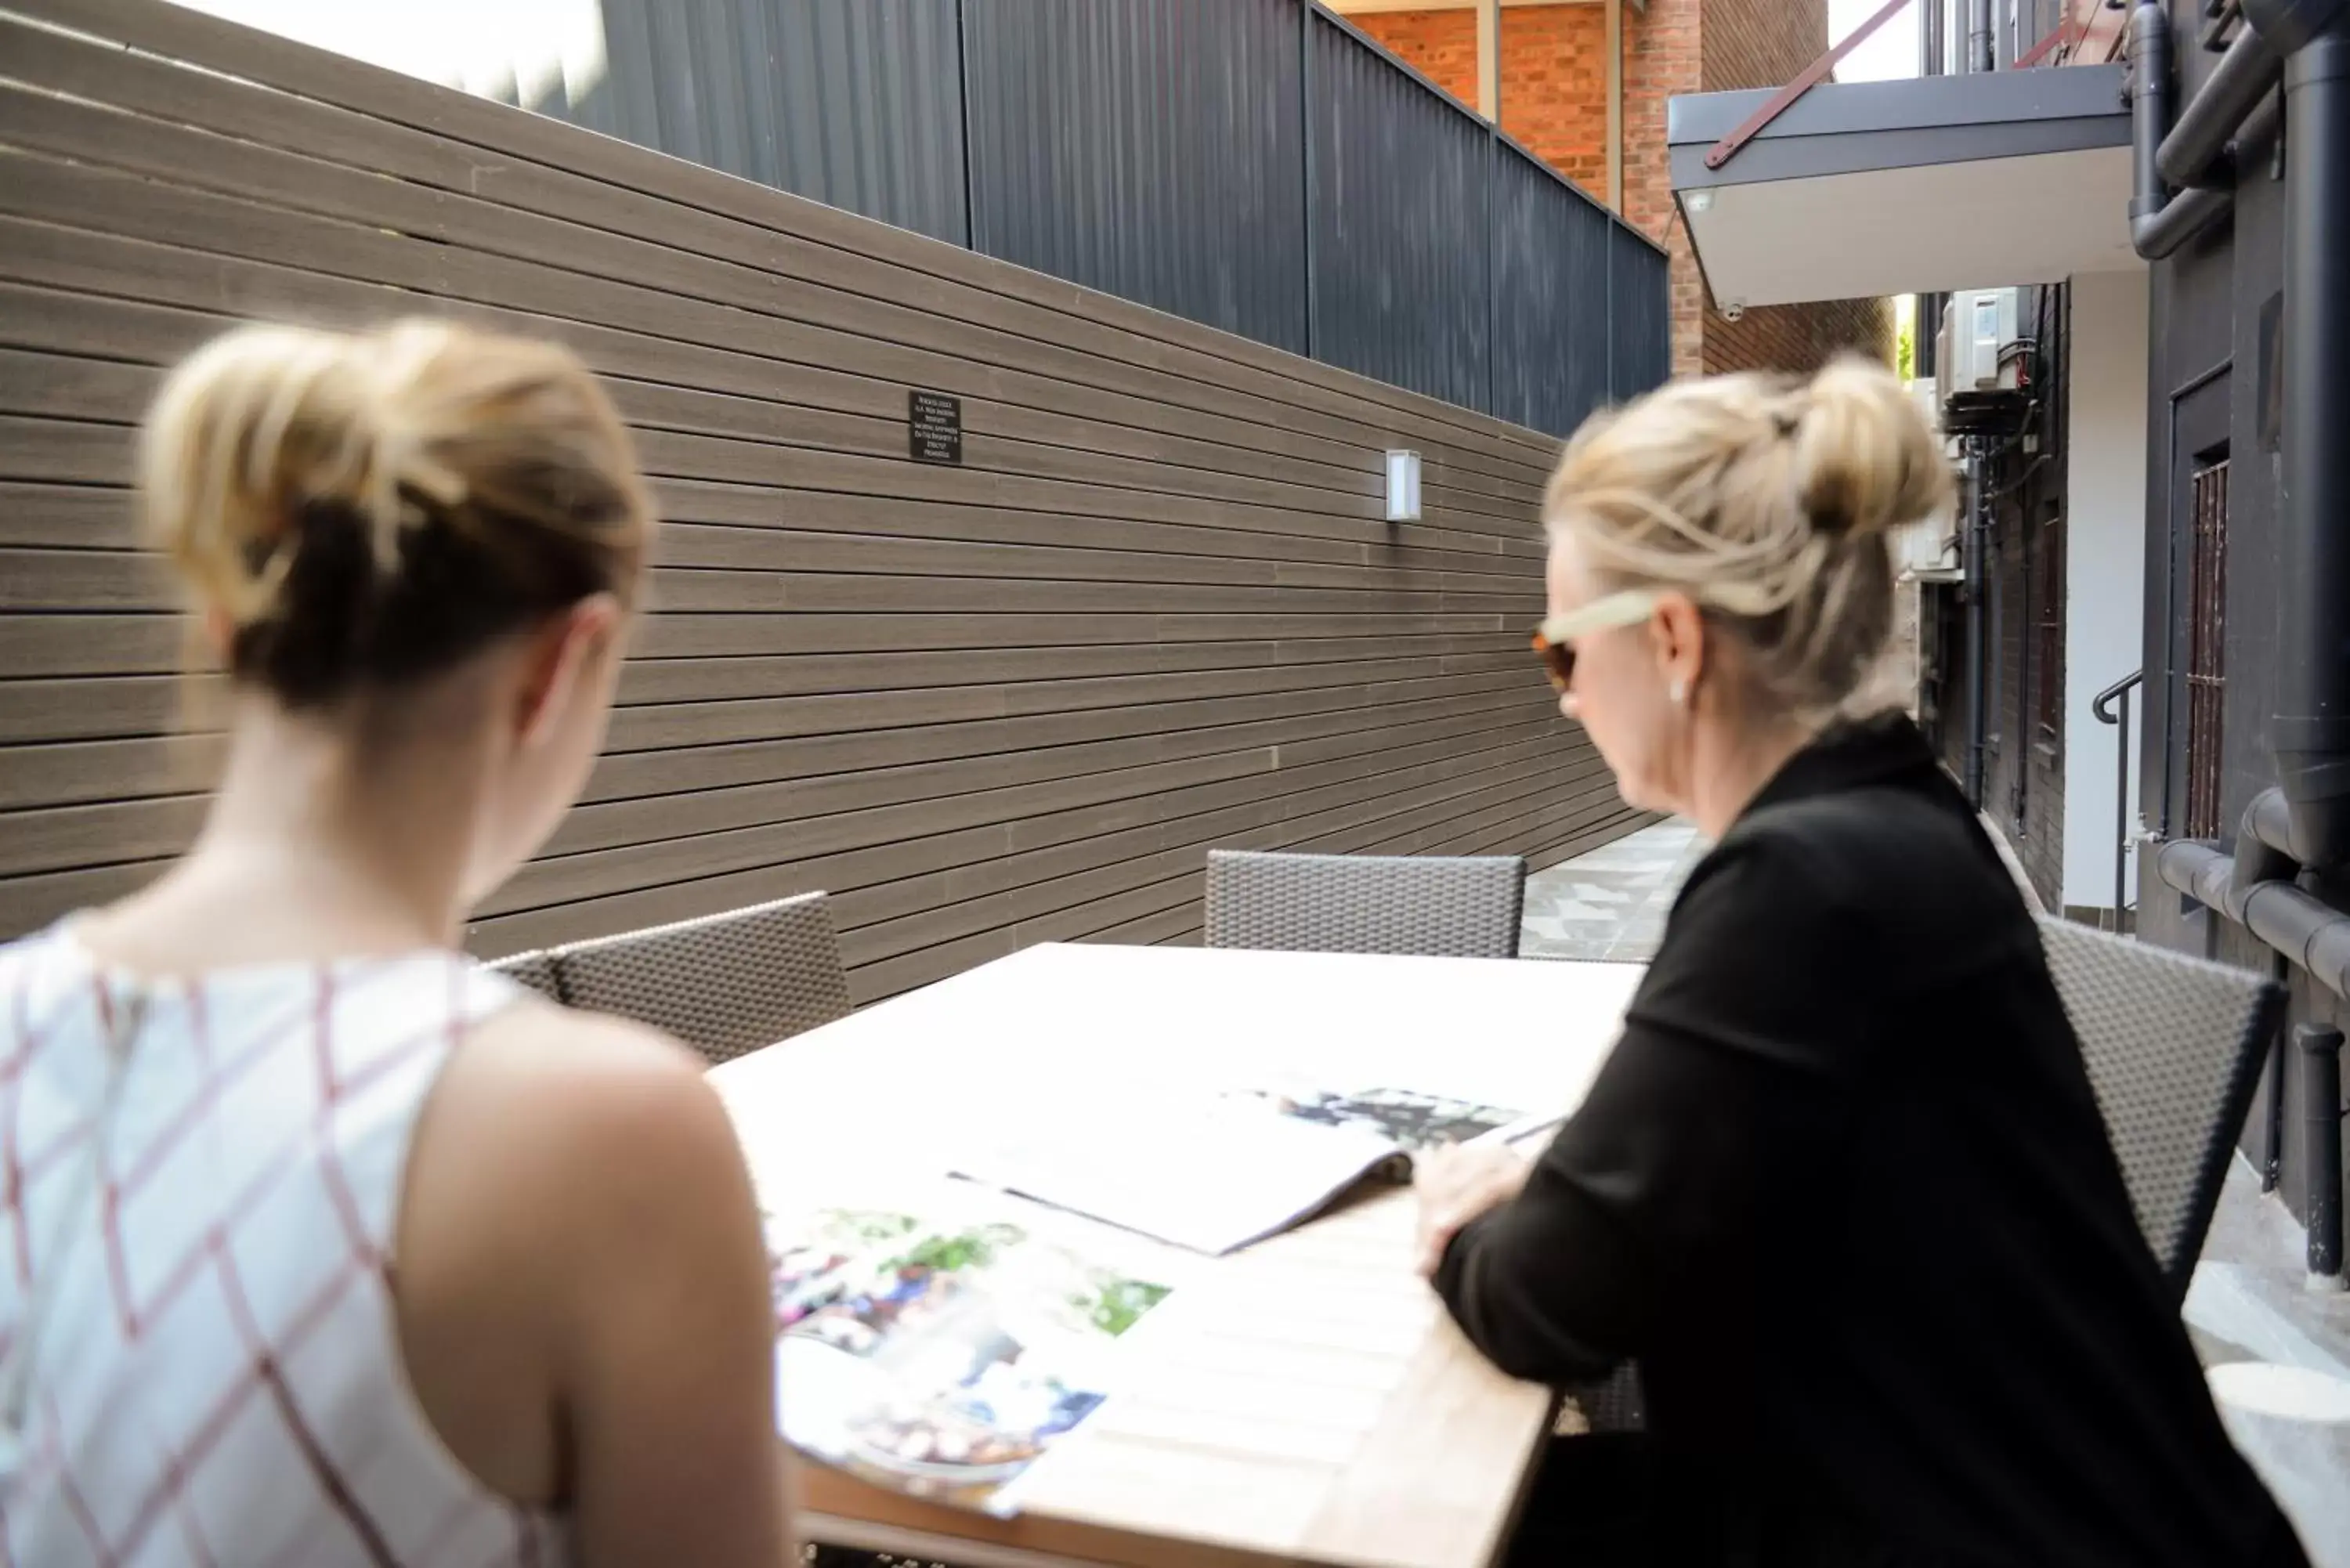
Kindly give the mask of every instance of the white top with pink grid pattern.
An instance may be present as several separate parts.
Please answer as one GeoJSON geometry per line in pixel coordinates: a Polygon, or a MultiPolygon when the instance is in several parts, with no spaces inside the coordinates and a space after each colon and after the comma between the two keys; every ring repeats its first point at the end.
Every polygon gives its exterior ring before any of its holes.
{"type": "Polygon", "coordinates": [[[400,1360],[390,1293],[391,1246],[410,1139],[421,1105],[452,1048],[468,1029],[519,994],[514,984],[453,954],[218,971],[193,981],[142,981],[103,970],[63,927],[0,950],[0,1568],[175,1568],[207,1564],[485,1568],[565,1561],[560,1526],[492,1495],[446,1451],[414,1399],[400,1360]]]}

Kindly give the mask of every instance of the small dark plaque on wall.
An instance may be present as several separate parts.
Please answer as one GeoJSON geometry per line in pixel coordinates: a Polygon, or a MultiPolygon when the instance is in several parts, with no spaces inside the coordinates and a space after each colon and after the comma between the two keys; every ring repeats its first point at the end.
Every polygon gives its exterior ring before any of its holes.
{"type": "Polygon", "coordinates": [[[962,462],[962,437],[960,399],[951,396],[918,390],[910,392],[909,432],[910,455],[915,462],[959,466],[962,462]]]}

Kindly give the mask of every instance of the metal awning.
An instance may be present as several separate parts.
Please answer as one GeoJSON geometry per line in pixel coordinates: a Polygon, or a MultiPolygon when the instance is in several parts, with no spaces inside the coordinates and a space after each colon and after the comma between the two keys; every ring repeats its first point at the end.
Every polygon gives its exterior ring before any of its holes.
{"type": "Polygon", "coordinates": [[[1707,154],[1737,134],[1775,95],[1769,89],[1682,96],[1670,100],[1668,135],[1675,195],[1717,306],[1758,306],[2059,281],[2073,275],[2141,267],[2130,243],[2131,149],[2120,65],[2020,70],[1811,88],[1711,169],[1707,154]]]}

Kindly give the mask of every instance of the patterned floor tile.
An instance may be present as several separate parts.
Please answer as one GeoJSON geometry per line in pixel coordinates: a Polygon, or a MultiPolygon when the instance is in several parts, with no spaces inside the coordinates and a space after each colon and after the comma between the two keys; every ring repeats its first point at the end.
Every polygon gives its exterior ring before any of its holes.
{"type": "Polygon", "coordinates": [[[1688,872],[1705,849],[1691,826],[1674,821],[1655,826],[1528,878],[1521,953],[1533,959],[1647,962],[1661,940],[1665,918],[1688,872]]]}

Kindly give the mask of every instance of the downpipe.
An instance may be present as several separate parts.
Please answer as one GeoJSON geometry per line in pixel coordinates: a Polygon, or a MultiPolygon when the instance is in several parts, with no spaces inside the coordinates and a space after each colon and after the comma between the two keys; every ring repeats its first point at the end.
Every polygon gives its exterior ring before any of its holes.
{"type": "Polygon", "coordinates": [[[2172,103],[2172,31],[2164,7],[2156,0],[2141,0],[2131,16],[2128,43],[2133,149],[2133,195],[2129,209],[2133,249],[2145,260],[2166,259],[2232,211],[2234,182],[2279,132],[2282,118],[2282,98],[2272,91],[2262,98],[2223,147],[2205,175],[2206,184],[2171,193],[2159,166],[2159,154],[2168,134],[2172,103]]]}
{"type": "Polygon", "coordinates": [[[2175,186],[2192,187],[2209,182],[2220,164],[2227,143],[2257,103],[2277,86],[2284,60],[2277,47],[2254,23],[2231,44],[2197,94],[2183,108],[2157,150],[2157,167],[2161,178],[2175,186]]]}
{"type": "Polygon", "coordinates": [[[2343,1265],[2341,1053],[2345,1038],[2341,1031],[2328,1026],[2303,1023],[2293,1030],[2303,1072],[2306,1242],[2306,1266],[2313,1280],[2342,1285],[2343,1265]]]}
{"type": "Polygon", "coordinates": [[[1982,500],[1988,476],[1981,436],[1966,438],[1968,517],[1965,536],[1968,642],[1968,691],[1969,731],[1965,786],[1970,806],[1980,813],[1983,806],[1988,735],[1986,685],[1987,644],[1986,610],[1988,591],[1982,500]]]}
{"type": "MultiPolygon", "coordinates": [[[[2203,843],[2176,840],[2157,851],[2157,871],[2167,886],[2244,928],[2271,950],[2281,982],[2289,966],[2298,966],[2335,995],[2350,998],[2350,917],[2296,885],[2303,868],[2293,853],[2292,822],[2281,791],[2272,788],[2256,798],[2244,812],[2233,857],[2203,843]]],[[[2340,1033],[2305,1024],[2293,1031],[2297,1049],[2288,1055],[2282,1033],[2271,1044],[2262,1167],[2262,1191],[2275,1191],[2282,1178],[2285,1074],[2297,1069],[2301,1078],[2304,1136],[2303,1201],[2307,1225],[2307,1267],[2314,1282],[2343,1283],[2343,1193],[2340,1033]]]]}

